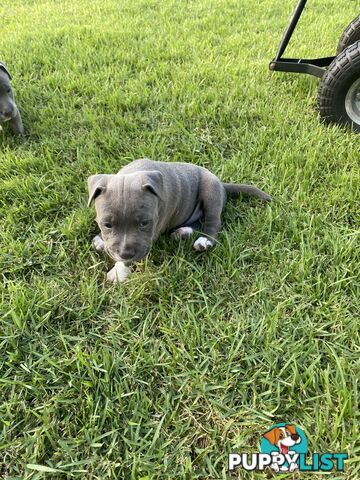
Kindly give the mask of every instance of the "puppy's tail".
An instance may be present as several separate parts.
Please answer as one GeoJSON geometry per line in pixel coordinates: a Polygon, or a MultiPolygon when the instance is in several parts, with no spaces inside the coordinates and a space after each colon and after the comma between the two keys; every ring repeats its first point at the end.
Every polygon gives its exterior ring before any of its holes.
{"type": "Polygon", "coordinates": [[[223,183],[225,189],[227,194],[231,196],[238,196],[239,194],[243,194],[255,196],[263,201],[268,202],[272,200],[272,197],[266,193],[254,186],[245,184],[223,183]]]}

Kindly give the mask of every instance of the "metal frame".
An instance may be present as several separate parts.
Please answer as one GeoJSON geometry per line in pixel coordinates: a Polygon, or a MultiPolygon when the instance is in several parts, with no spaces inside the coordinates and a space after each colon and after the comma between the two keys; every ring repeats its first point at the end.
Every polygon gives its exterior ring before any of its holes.
{"type": "Polygon", "coordinates": [[[307,0],[299,0],[292,15],[288,26],[285,30],[275,57],[270,63],[269,66],[270,70],[275,71],[281,71],[299,73],[306,73],[321,78],[326,71],[325,67],[329,65],[335,57],[334,56],[330,57],[311,59],[303,59],[281,58],[289,42],[295,28],[307,2],[307,0]]]}

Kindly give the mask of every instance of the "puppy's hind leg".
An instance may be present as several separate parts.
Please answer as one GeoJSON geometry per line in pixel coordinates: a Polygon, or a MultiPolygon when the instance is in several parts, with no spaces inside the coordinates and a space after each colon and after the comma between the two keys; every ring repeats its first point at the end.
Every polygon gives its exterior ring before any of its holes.
{"type": "Polygon", "coordinates": [[[214,245],[220,229],[221,223],[221,215],[226,199],[224,188],[219,180],[215,177],[211,175],[205,179],[204,185],[201,189],[200,196],[202,203],[204,213],[202,231],[204,235],[198,238],[193,245],[194,251],[202,251],[207,250],[214,245]]]}
{"type": "Polygon", "coordinates": [[[101,234],[99,234],[94,237],[91,243],[92,243],[92,246],[97,252],[102,253],[103,253],[105,249],[104,242],[101,236],[101,234]]]}

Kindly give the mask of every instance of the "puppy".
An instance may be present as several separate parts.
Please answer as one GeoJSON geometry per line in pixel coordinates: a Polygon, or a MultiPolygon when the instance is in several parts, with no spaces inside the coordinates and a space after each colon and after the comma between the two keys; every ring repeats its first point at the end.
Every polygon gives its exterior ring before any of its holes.
{"type": "Polygon", "coordinates": [[[0,63],[0,124],[7,122],[10,126],[14,134],[23,134],[24,130],[23,125],[20,114],[15,102],[13,92],[10,81],[12,78],[4,63],[0,63]]]}
{"type": "Polygon", "coordinates": [[[146,256],[155,240],[165,231],[171,231],[177,239],[188,238],[194,231],[195,224],[201,222],[202,233],[192,246],[197,251],[207,250],[214,245],[220,228],[222,211],[226,202],[227,195],[243,193],[253,195],[264,201],[270,201],[271,197],[254,186],[239,184],[222,183],[218,178],[205,168],[186,163],[169,163],[144,159],[134,161],[123,168],[115,175],[102,174],[90,176],[88,180],[89,199],[88,206],[95,200],[96,220],[102,233],[93,239],[93,245],[97,251],[104,251],[116,262],[114,268],[109,271],[107,277],[108,281],[117,282],[125,280],[129,273],[131,264],[140,260],[146,256]]]}
{"type": "MultiPolygon", "coordinates": [[[[301,438],[298,434],[294,425],[288,424],[283,427],[276,427],[267,432],[263,435],[270,443],[278,448],[279,452],[284,455],[290,453],[296,453],[289,448],[301,442],[301,438]]],[[[274,463],[269,466],[275,471],[279,471],[280,469],[283,471],[294,471],[299,468],[296,463],[291,463],[289,467],[285,466],[279,468],[278,464],[274,463]]]]}

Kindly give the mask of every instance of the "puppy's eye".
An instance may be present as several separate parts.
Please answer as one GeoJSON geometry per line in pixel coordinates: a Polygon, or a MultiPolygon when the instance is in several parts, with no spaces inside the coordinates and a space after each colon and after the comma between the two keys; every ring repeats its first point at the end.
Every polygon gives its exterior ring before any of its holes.
{"type": "Polygon", "coordinates": [[[139,227],[142,228],[143,228],[149,225],[149,221],[145,220],[143,222],[142,220],[139,224],[139,227]]]}
{"type": "Polygon", "coordinates": [[[104,227],[108,229],[111,229],[112,228],[112,224],[108,222],[107,222],[103,224],[104,227]]]}

